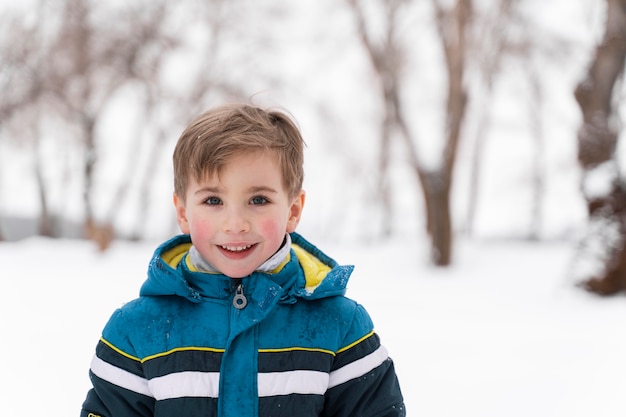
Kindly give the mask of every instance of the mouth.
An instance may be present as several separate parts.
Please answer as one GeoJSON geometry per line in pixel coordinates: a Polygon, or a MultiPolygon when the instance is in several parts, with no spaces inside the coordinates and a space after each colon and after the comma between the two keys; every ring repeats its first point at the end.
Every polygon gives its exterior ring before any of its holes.
{"type": "Polygon", "coordinates": [[[257,244],[250,244],[246,245],[219,245],[217,246],[221,252],[225,257],[234,261],[242,260],[246,258],[253,251],[257,244]]]}
{"type": "Polygon", "coordinates": [[[250,245],[240,246],[233,246],[219,245],[219,247],[226,251],[231,252],[244,252],[256,245],[254,244],[250,245]]]}

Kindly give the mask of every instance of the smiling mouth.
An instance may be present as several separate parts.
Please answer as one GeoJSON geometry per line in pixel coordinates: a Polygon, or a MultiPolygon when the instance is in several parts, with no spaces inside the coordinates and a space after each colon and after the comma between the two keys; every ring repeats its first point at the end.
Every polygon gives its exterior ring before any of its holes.
{"type": "Polygon", "coordinates": [[[250,244],[252,245],[238,246],[231,246],[219,245],[220,248],[226,251],[234,253],[239,253],[244,252],[250,249],[256,245],[254,244],[250,244]]]}

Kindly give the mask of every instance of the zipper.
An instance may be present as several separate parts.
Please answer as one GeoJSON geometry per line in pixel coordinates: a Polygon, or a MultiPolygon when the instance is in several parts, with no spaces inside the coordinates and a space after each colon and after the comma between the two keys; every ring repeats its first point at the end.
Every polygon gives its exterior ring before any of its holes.
{"type": "Polygon", "coordinates": [[[247,304],[247,299],[244,294],[244,288],[242,283],[240,279],[239,282],[235,284],[236,286],[235,290],[235,294],[233,298],[233,305],[236,309],[241,310],[245,308],[247,304]]]}

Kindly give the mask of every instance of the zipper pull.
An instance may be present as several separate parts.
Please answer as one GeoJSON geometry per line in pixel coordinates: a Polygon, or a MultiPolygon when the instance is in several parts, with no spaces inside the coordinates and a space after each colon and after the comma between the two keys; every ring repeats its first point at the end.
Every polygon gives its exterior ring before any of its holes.
{"type": "Polygon", "coordinates": [[[243,286],[240,282],[236,289],[236,291],[233,299],[233,303],[234,307],[240,310],[246,307],[247,303],[247,299],[244,294],[243,291],[243,286]]]}

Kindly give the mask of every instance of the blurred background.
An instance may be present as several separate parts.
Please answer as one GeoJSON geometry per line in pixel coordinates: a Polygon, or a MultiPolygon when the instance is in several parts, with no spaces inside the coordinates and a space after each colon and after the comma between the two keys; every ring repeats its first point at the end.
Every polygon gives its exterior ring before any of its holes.
{"type": "Polygon", "coordinates": [[[171,201],[172,188],[171,153],[179,134],[191,119],[212,105],[239,100],[288,110],[296,119],[307,142],[306,169],[307,210],[300,231],[314,239],[368,242],[407,236],[426,242],[429,250],[415,256],[442,268],[453,264],[456,239],[518,239],[530,241],[569,241],[589,263],[574,270],[592,291],[609,295],[626,289],[624,244],[626,203],[621,174],[624,152],[619,140],[625,108],[623,74],[626,45],[624,0],[429,0],[320,0],[304,2],[277,0],[148,0],[99,2],[84,0],[3,0],[0,21],[0,240],[15,241],[31,236],[89,239],[103,251],[116,239],[163,239],[177,232],[171,201]]]}
{"type": "Polygon", "coordinates": [[[0,370],[0,415],[32,415],[32,404],[54,416],[76,415],[90,385],[87,370],[102,328],[113,310],[137,295],[154,247],[177,232],[172,202],[172,151],[181,132],[193,118],[211,106],[235,101],[282,108],[292,114],[304,134],[307,205],[298,231],[340,262],[357,265],[347,294],[366,306],[397,367],[409,415],[490,417],[623,416],[626,385],[626,302],[626,187],[623,176],[626,152],[622,141],[625,112],[626,0],[141,0],[125,1],[55,0],[0,0],[0,278],[0,370]]]}

